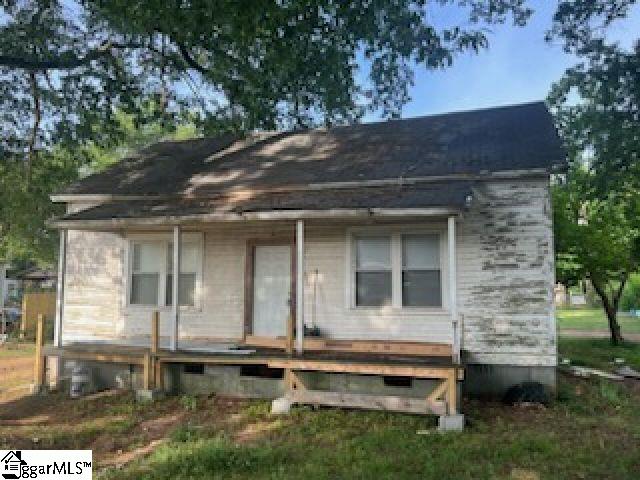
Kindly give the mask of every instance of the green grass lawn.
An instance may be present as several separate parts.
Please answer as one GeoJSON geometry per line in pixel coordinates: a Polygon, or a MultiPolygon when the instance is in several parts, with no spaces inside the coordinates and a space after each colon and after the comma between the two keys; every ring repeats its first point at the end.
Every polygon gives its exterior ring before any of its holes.
{"type": "MultiPolygon", "coordinates": [[[[558,308],[556,312],[558,327],[560,331],[569,329],[572,330],[595,331],[599,330],[608,331],[608,323],[603,310],[601,308],[597,309],[589,308],[558,308]]],[[[640,333],[640,318],[632,317],[627,314],[619,314],[618,318],[623,334],[628,333],[640,333]]]]}
{"type": "MultiPolygon", "coordinates": [[[[62,393],[43,397],[27,397],[0,406],[0,448],[92,449],[97,479],[232,479],[361,479],[550,480],[609,479],[640,479],[640,384],[577,378],[558,372],[558,399],[549,408],[504,406],[498,403],[465,400],[463,407],[469,423],[464,432],[442,434],[435,431],[436,417],[333,409],[294,408],[289,416],[274,416],[269,413],[269,402],[233,400],[220,396],[171,396],[151,404],[136,403],[130,394],[123,393],[72,400],[62,393]]],[[[578,363],[609,369],[613,358],[622,357],[640,369],[640,343],[613,347],[604,339],[562,338],[559,342],[560,354],[578,363]]]]}
{"type": "Polygon", "coordinates": [[[565,357],[570,359],[572,364],[578,365],[589,366],[609,370],[612,368],[612,360],[615,358],[623,358],[627,364],[640,371],[640,343],[626,342],[613,348],[609,339],[603,338],[582,338],[560,337],[559,342],[559,358],[565,357]]]}
{"type": "MultiPolygon", "coordinates": [[[[640,391],[638,387],[596,379],[578,379],[559,373],[559,399],[549,408],[508,407],[495,403],[466,401],[465,412],[471,424],[463,433],[440,434],[432,430],[427,434],[417,433],[434,426],[434,418],[374,412],[296,408],[290,416],[278,417],[270,416],[267,402],[253,403],[240,412],[242,428],[259,433],[239,442],[232,425],[213,427],[188,422],[172,432],[169,442],[144,459],[135,461],[124,468],[102,471],[100,479],[175,479],[202,478],[247,479],[410,479],[640,479],[640,408],[640,391]]],[[[608,368],[613,357],[622,356],[640,366],[640,344],[628,344],[623,347],[611,347],[604,339],[560,339],[560,352],[585,364],[608,368]]]]}

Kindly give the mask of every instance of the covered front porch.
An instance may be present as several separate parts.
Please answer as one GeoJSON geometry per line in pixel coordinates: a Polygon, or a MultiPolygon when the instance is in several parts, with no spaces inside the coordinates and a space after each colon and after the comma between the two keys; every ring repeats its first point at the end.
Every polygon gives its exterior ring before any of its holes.
{"type": "MultiPolygon", "coordinates": [[[[58,302],[53,346],[40,349],[41,366],[47,365],[46,357],[140,366],[144,391],[163,391],[164,370],[173,365],[257,365],[283,372],[286,396],[291,402],[442,414],[458,411],[457,381],[463,377],[460,361],[460,324],[456,310],[456,224],[460,217],[460,210],[440,208],[383,211],[361,210],[343,211],[248,213],[217,218],[191,216],[87,220],[80,218],[59,221],[61,233],[58,302]],[[116,318],[132,335],[80,336],[74,325],[84,318],[74,311],[74,289],[80,281],[71,256],[78,256],[79,247],[71,237],[84,232],[110,237],[123,265],[124,301],[116,318]],[[433,387],[421,398],[317,390],[305,380],[307,372],[430,380],[433,387]],[[430,294],[435,305],[404,307],[403,302],[415,301],[396,286],[405,284],[405,251],[416,243],[405,242],[404,238],[429,240],[436,247],[435,267],[422,276],[438,279],[439,295],[430,294]],[[153,295],[163,298],[161,307],[133,304],[145,294],[134,293],[133,274],[150,275],[139,258],[134,258],[136,245],[160,237],[166,246],[158,256],[169,257],[153,295]],[[361,270],[369,277],[379,276],[376,264],[360,266],[355,241],[365,237],[365,247],[374,252],[381,245],[388,245],[388,283],[372,283],[377,290],[362,293],[356,279],[361,270]],[[183,305],[184,282],[195,285],[193,305],[183,305]],[[185,257],[185,245],[202,242],[201,253],[185,257]],[[184,263],[197,259],[193,280],[185,277],[184,263]],[[378,291],[388,285],[389,298],[380,300],[378,291]],[[224,334],[217,335],[216,325],[227,327],[224,334]],[[227,301],[228,305],[210,303],[212,298],[227,301]],[[263,275],[266,267],[275,268],[275,273],[263,275]],[[360,297],[374,306],[358,304],[360,297]],[[278,325],[274,327],[271,319],[278,317],[278,325]],[[212,279],[211,269],[219,276],[212,279]]],[[[36,374],[36,384],[45,385],[45,371],[36,374]]],[[[82,333],[91,333],[90,322],[82,333]]]]}

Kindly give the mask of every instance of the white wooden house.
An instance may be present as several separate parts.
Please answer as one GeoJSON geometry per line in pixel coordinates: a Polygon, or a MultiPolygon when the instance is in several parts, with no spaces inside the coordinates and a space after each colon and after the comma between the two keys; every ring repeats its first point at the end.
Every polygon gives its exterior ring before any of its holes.
{"type": "Polygon", "coordinates": [[[86,178],[51,198],[67,204],[67,214],[51,223],[61,231],[58,307],[54,348],[44,349],[45,356],[107,362],[97,369],[106,372],[140,372],[146,388],[208,389],[252,396],[287,396],[297,402],[436,412],[457,410],[456,383],[462,379],[468,392],[495,393],[526,379],[555,385],[556,333],[553,305],[554,268],[549,178],[551,170],[564,162],[564,153],[549,114],[543,103],[531,104],[327,129],[252,135],[242,139],[229,136],[156,144],[98,174],[86,178]],[[159,312],[159,326],[152,322],[154,312],[159,312]]]}

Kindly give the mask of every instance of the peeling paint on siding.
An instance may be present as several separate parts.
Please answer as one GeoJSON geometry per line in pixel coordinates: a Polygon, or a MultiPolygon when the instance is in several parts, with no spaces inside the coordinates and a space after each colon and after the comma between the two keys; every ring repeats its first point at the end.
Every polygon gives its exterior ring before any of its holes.
{"type": "Polygon", "coordinates": [[[497,181],[479,185],[475,196],[476,202],[460,223],[458,243],[458,307],[464,323],[463,347],[470,361],[511,364],[544,365],[555,365],[556,347],[552,300],[553,277],[552,226],[549,204],[549,188],[547,179],[522,181],[497,181]]]}

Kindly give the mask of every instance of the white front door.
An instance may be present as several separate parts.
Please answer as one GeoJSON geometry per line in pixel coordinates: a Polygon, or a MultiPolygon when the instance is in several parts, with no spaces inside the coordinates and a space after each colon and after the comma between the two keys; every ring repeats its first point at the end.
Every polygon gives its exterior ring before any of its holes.
{"type": "Polygon", "coordinates": [[[286,336],[287,320],[290,313],[291,281],[291,247],[287,245],[256,245],[254,253],[253,306],[253,335],[273,337],[286,336]]]}

